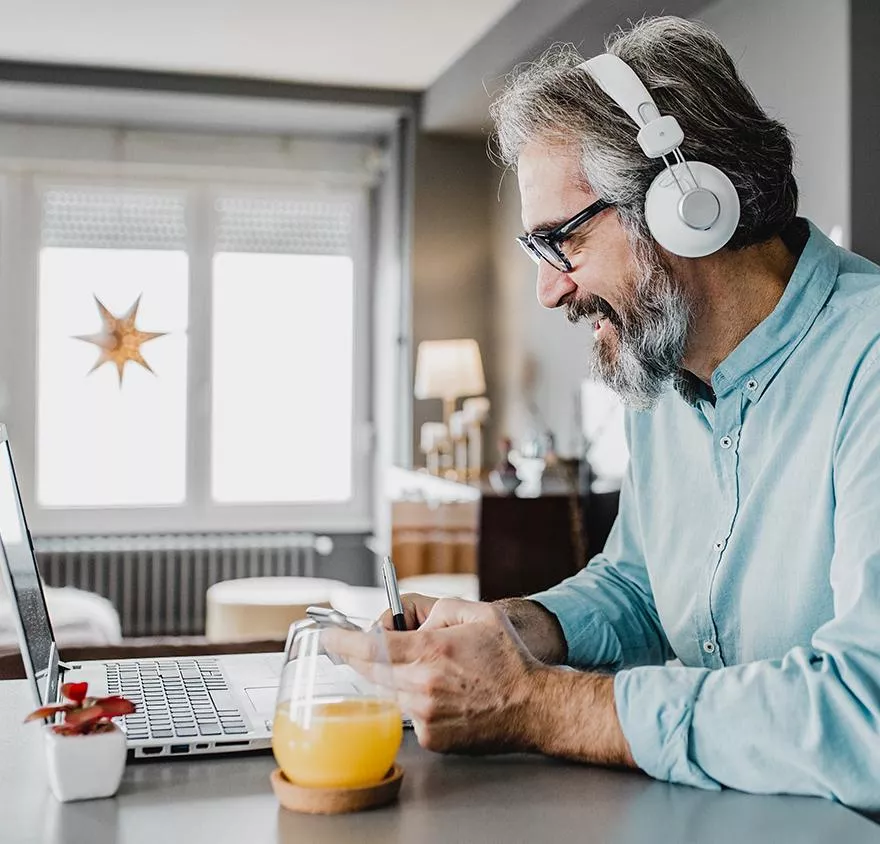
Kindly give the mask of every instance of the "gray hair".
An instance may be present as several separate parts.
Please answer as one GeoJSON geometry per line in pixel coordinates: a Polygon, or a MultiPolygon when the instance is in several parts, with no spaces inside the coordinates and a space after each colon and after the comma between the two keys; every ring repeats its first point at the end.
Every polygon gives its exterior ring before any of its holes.
{"type": "MultiPolygon", "coordinates": [[[[676,17],[647,18],[626,31],[618,31],[607,40],[606,49],[628,63],[651,92],[661,113],[676,116],[686,137],[682,149],[686,158],[712,164],[727,174],[739,193],[742,217],[728,247],[735,250],[766,241],[783,230],[796,215],[798,192],[792,170],[793,146],[784,125],[768,117],[739,76],[731,58],[717,36],[701,24],[676,17]]],[[[636,141],[637,128],[623,110],[604,93],[586,71],[574,70],[584,60],[573,45],[553,45],[536,62],[517,66],[491,108],[499,157],[507,166],[514,166],[524,146],[531,141],[580,149],[581,170],[587,185],[599,196],[614,204],[632,242],[650,238],[644,218],[644,197],[652,181],[664,166],[662,160],[647,159],[636,141]]]]}

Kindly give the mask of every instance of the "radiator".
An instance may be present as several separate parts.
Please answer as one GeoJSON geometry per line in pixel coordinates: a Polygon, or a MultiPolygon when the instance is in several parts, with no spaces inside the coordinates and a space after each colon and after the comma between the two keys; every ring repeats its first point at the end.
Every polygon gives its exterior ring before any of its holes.
{"type": "Polygon", "coordinates": [[[297,532],[279,533],[193,534],[121,536],[35,537],[34,544],[42,577],[47,585],[55,587],[72,586],[97,593],[109,599],[119,612],[124,636],[202,635],[205,629],[205,592],[215,582],[244,577],[291,575],[314,576],[317,557],[332,552],[333,542],[329,537],[297,532]]]}

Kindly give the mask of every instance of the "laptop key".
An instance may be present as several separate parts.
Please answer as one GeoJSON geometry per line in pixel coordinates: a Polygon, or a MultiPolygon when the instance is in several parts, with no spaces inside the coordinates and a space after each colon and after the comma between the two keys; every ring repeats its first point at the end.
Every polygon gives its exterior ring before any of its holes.
{"type": "Polygon", "coordinates": [[[211,691],[210,696],[215,708],[218,712],[225,711],[238,711],[238,707],[235,699],[233,695],[227,691],[211,691]]]}
{"type": "Polygon", "coordinates": [[[152,738],[170,738],[173,736],[173,732],[170,728],[168,729],[159,729],[151,730],[151,734],[152,738]]]}
{"type": "Polygon", "coordinates": [[[228,727],[224,726],[223,730],[224,734],[234,735],[248,733],[248,728],[243,725],[239,727],[228,727]]]}
{"type": "Polygon", "coordinates": [[[220,735],[222,731],[218,724],[199,724],[199,730],[202,735],[220,735]]]}
{"type": "Polygon", "coordinates": [[[194,737],[199,734],[197,728],[175,728],[175,735],[182,737],[194,737]]]}

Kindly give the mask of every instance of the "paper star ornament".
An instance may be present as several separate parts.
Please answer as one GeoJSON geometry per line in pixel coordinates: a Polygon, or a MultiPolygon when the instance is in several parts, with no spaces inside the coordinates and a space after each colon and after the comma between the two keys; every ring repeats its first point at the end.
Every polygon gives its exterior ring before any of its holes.
{"type": "Polygon", "coordinates": [[[155,374],[141,354],[140,347],[144,343],[165,335],[168,332],[146,332],[139,330],[135,324],[141,296],[140,295],[126,313],[120,317],[114,316],[95,295],[95,299],[103,324],[103,329],[100,333],[74,337],[99,347],[101,354],[89,373],[89,375],[105,363],[115,363],[121,387],[125,363],[130,362],[136,363],[155,374]]]}

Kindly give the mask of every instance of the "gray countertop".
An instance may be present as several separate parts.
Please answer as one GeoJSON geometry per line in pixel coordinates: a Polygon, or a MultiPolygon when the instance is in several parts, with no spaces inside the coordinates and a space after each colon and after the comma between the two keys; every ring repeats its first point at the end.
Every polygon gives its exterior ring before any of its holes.
{"type": "Polygon", "coordinates": [[[880,842],[880,826],[840,805],[813,798],[751,796],[731,791],[713,793],[655,782],[638,773],[606,770],[529,756],[476,758],[436,756],[420,749],[410,733],[398,759],[407,771],[398,805],[349,816],[315,817],[292,814],[278,807],[267,778],[275,763],[269,754],[183,761],[128,764],[119,794],[113,799],[59,805],[48,790],[39,726],[20,724],[33,703],[25,681],[0,681],[0,843],[9,844],[69,842],[75,844],[170,844],[197,842],[256,844],[260,842],[362,842],[366,844],[470,844],[476,842],[568,842],[612,844],[690,844],[787,844],[880,842]]]}

